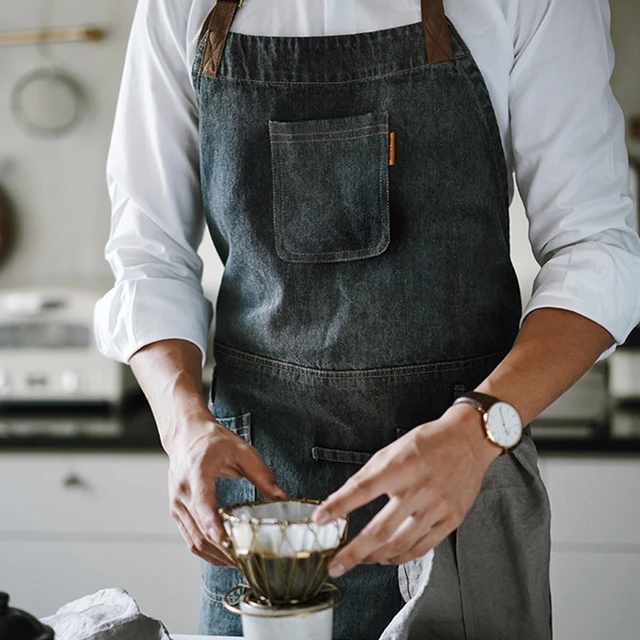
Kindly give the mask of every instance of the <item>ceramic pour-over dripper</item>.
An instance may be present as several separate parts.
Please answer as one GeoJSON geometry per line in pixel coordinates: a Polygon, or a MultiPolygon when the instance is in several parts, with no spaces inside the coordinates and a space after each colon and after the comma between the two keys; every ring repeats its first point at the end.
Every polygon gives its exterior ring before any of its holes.
{"type": "Polygon", "coordinates": [[[313,523],[311,517],[319,502],[310,500],[288,500],[275,502],[254,502],[231,506],[219,510],[228,538],[228,545],[243,576],[255,597],[267,603],[289,605],[309,602],[319,593],[327,578],[329,562],[346,539],[348,523],[344,517],[322,526],[313,523]]]}

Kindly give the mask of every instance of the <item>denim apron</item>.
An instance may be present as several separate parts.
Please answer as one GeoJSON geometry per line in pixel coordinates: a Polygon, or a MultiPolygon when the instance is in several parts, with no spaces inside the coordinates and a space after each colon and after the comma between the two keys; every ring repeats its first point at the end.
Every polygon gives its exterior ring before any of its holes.
{"type": "MultiPolygon", "coordinates": [[[[442,0],[422,0],[422,22],[373,32],[323,37],[266,37],[229,32],[239,0],[219,0],[203,27],[192,76],[199,102],[201,182],[207,225],[225,268],[217,303],[214,352],[216,364],[209,407],[221,423],[255,447],[289,496],[323,499],[337,489],[375,453],[417,425],[439,418],[462,390],[475,388],[505,356],[517,335],[521,310],[518,283],[510,260],[507,169],[499,131],[486,84],[467,47],[444,15],[442,0]]],[[[548,538],[548,506],[538,475],[534,445],[526,438],[519,453],[503,457],[490,473],[468,522],[436,550],[433,583],[413,619],[420,637],[475,638],[548,638],[548,548],[531,543],[531,535],[548,538]],[[546,628],[546,635],[528,635],[511,623],[517,617],[528,628],[546,628]],[[501,594],[507,573],[517,584],[510,599],[501,594]],[[521,548],[537,549],[531,558],[521,548]],[[498,584],[490,591],[485,578],[498,584]]],[[[402,567],[362,565],[337,581],[346,592],[346,602],[334,613],[337,640],[374,640],[412,595],[412,563],[402,567]]],[[[235,569],[203,565],[200,632],[240,636],[241,620],[221,607],[221,596],[241,579],[235,569]]],[[[246,481],[218,480],[216,490],[220,505],[256,499],[256,489],[246,481]]],[[[351,514],[350,533],[354,536],[385,503],[381,499],[351,514]]]]}

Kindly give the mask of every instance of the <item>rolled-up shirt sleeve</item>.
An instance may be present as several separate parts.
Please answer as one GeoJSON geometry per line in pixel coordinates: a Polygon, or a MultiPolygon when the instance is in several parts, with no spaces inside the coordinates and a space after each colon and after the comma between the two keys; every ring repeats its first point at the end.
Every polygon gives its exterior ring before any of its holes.
{"type": "Polygon", "coordinates": [[[201,284],[202,262],[196,251],[205,231],[199,181],[198,119],[195,93],[191,84],[186,52],[189,3],[160,0],[139,0],[128,47],[107,167],[107,178],[112,207],[111,229],[105,253],[115,277],[114,287],[95,304],[94,325],[97,347],[107,356],[126,363],[140,347],[163,339],[178,338],[192,342],[200,348],[204,364],[209,329],[212,318],[212,304],[205,298],[201,284]]]}
{"type": "Polygon", "coordinates": [[[517,182],[525,204],[533,253],[541,267],[523,318],[536,309],[550,307],[573,311],[597,323],[609,331],[617,344],[622,344],[640,320],[640,241],[633,227],[635,208],[630,186],[624,117],[610,87],[614,56],[610,35],[610,14],[607,0],[543,0],[542,2],[518,3],[518,13],[514,15],[515,57],[510,79],[510,115],[517,182]]]}

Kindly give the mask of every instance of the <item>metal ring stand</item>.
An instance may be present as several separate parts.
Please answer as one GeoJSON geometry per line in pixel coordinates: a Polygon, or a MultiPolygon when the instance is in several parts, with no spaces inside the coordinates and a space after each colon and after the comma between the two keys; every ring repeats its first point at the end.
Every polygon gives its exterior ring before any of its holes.
{"type": "Polygon", "coordinates": [[[239,606],[243,603],[247,603],[256,608],[268,609],[278,613],[278,618],[303,617],[340,606],[344,599],[344,591],[335,584],[325,583],[315,600],[308,603],[289,607],[285,605],[269,605],[254,597],[248,585],[244,584],[237,585],[225,593],[222,599],[223,606],[229,611],[235,614],[264,619],[263,615],[242,611],[239,606]],[[288,608],[293,609],[287,613],[288,608]],[[325,602],[321,601],[324,596],[325,602]]]}

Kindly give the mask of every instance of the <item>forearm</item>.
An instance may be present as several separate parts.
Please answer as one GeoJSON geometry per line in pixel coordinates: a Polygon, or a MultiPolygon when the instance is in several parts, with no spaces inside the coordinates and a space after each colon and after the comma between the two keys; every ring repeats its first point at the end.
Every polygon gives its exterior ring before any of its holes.
{"type": "Polygon", "coordinates": [[[525,320],[511,352],[486,380],[478,387],[478,391],[490,394],[515,406],[522,418],[524,424],[528,424],[540,413],[583,376],[599,357],[614,341],[611,335],[599,325],[578,314],[558,309],[544,308],[532,312],[525,320]]]}
{"type": "Polygon", "coordinates": [[[201,352],[193,343],[183,340],[172,339],[159,341],[143,347],[132,356],[130,363],[133,371],[151,407],[159,432],[163,447],[168,451],[192,419],[210,415],[202,390],[201,352]]]}

